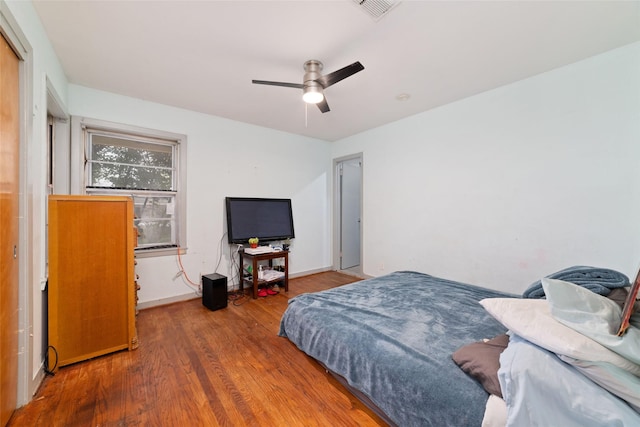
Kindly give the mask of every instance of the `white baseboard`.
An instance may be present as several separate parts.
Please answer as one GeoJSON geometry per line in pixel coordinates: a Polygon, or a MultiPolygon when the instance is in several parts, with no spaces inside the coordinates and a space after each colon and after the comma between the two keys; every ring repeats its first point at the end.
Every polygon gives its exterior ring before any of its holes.
{"type": "MultiPolygon", "coordinates": [[[[155,307],[169,304],[177,302],[186,301],[194,299],[201,298],[201,297],[192,292],[189,293],[175,296],[156,300],[142,302],[137,304],[137,309],[143,309],[155,307]]],[[[292,279],[296,278],[333,270],[331,267],[325,267],[323,268],[317,269],[300,272],[289,274],[289,278],[292,279]]]]}
{"type": "Polygon", "coordinates": [[[189,293],[161,299],[157,300],[148,301],[137,304],[137,309],[143,309],[165,305],[177,302],[186,301],[199,298],[193,291],[189,293]]]}
{"type": "Polygon", "coordinates": [[[374,277],[363,273],[348,271],[350,270],[336,270],[339,272],[343,274],[349,275],[363,279],[369,279],[374,277]]]}
{"type": "Polygon", "coordinates": [[[330,267],[326,267],[318,269],[305,271],[292,274],[289,274],[289,278],[294,278],[306,276],[319,273],[334,270],[330,267]]]}
{"type": "Polygon", "coordinates": [[[30,402],[39,390],[43,383],[46,375],[44,368],[44,361],[41,361],[39,368],[36,373],[34,377],[30,382],[27,387],[28,387],[27,395],[23,399],[19,398],[17,402],[17,406],[21,407],[25,405],[30,402]]]}

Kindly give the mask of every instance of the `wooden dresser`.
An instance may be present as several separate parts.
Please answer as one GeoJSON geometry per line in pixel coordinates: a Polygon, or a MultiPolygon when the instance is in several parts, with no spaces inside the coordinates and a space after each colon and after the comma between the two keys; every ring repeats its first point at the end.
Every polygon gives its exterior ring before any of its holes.
{"type": "Polygon", "coordinates": [[[137,340],[135,308],[136,302],[134,259],[136,239],[133,223],[133,199],[121,196],[63,196],[53,195],[49,197],[48,226],[48,248],[49,269],[48,292],[48,334],[49,340],[48,369],[53,371],[59,367],[119,350],[137,348],[137,340]]]}

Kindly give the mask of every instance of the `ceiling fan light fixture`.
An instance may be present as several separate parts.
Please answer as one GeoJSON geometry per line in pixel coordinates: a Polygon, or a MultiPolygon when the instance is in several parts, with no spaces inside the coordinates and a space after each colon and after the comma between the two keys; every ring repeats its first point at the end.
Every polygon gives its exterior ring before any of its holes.
{"type": "Polygon", "coordinates": [[[259,80],[252,80],[253,84],[280,86],[299,89],[303,89],[303,101],[308,104],[315,104],[322,113],[328,113],[330,109],[323,92],[323,90],[363,70],[364,66],[358,61],[325,75],[320,74],[324,65],[319,60],[309,60],[304,63],[305,73],[301,84],[259,80]]]}
{"type": "Polygon", "coordinates": [[[310,104],[317,104],[323,101],[324,97],[321,87],[315,85],[311,85],[305,87],[303,91],[303,101],[310,104]]]}

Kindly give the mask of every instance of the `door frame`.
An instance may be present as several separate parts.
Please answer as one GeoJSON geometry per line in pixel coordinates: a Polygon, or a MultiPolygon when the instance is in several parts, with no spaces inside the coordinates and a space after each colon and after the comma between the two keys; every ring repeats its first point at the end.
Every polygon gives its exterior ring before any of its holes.
{"type": "Polygon", "coordinates": [[[33,49],[4,1],[0,0],[0,32],[8,42],[20,60],[19,79],[20,112],[19,165],[19,211],[18,236],[18,288],[19,307],[18,322],[19,326],[18,337],[18,354],[17,407],[28,403],[45,376],[40,365],[35,367],[33,351],[33,293],[28,283],[40,282],[40,278],[34,278],[32,252],[30,236],[35,236],[38,223],[33,220],[32,207],[38,194],[29,194],[27,169],[29,154],[35,149],[32,145],[33,113],[33,49]]]}
{"type": "Polygon", "coordinates": [[[361,276],[364,274],[363,269],[363,237],[364,223],[363,200],[364,194],[363,190],[364,164],[364,156],[362,152],[349,155],[340,157],[333,159],[333,238],[333,270],[340,271],[341,264],[340,259],[340,246],[341,238],[340,233],[341,229],[340,224],[341,200],[340,187],[340,173],[339,166],[341,162],[352,160],[359,160],[361,165],[360,194],[360,263],[356,271],[350,271],[361,276]]]}

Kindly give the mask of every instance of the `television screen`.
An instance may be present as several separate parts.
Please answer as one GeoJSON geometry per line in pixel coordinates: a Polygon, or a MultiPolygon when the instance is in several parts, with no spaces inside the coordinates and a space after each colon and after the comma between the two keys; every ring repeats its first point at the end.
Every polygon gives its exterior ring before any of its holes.
{"type": "Polygon", "coordinates": [[[262,242],[294,238],[294,232],[291,199],[250,198],[234,197],[226,197],[227,226],[228,238],[229,243],[246,243],[249,238],[256,237],[262,242]]]}

